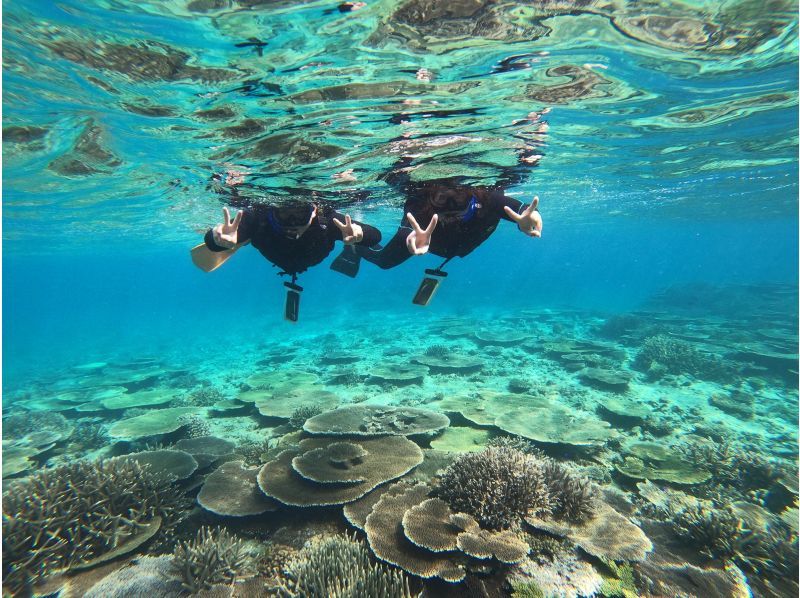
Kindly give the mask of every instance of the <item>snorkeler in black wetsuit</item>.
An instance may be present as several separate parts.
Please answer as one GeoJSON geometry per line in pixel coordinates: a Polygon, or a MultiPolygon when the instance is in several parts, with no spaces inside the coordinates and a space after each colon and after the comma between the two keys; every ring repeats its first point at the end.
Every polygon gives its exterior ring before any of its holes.
{"type": "Polygon", "coordinates": [[[386,246],[379,250],[368,247],[358,247],[355,253],[383,269],[395,267],[414,255],[419,255],[429,252],[447,259],[466,256],[479,246],[493,233],[501,219],[517,222],[521,230],[530,236],[540,237],[542,222],[537,210],[538,197],[528,206],[513,198],[505,196],[502,187],[492,187],[460,185],[451,179],[440,179],[407,186],[408,195],[404,207],[405,215],[398,230],[386,246]]]}
{"type": "Polygon", "coordinates": [[[347,245],[357,245],[367,248],[380,242],[381,234],[376,228],[351,220],[350,215],[344,215],[328,207],[307,203],[296,203],[291,205],[281,206],[255,205],[238,213],[235,219],[231,220],[228,211],[224,208],[225,222],[208,230],[204,238],[206,246],[213,252],[225,251],[249,242],[268,260],[282,270],[281,274],[296,275],[321,262],[332,252],[336,241],[342,241],[347,245]]]}
{"type": "Polygon", "coordinates": [[[227,207],[223,208],[224,221],[205,232],[204,243],[192,249],[192,261],[207,273],[214,270],[243,245],[250,243],[266,258],[281,270],[280,275],[291,275],[291,282],[283,283],[288,289],[284,313],[286,320],[296,322],[298,318],[301,287],[296,284],[298,274],[321,262],[331,253],[337,240],[344,242],[345,246],[356,245],[366,247],[379,243],[381,238],[380,232],[373,227],[351,220],[350,216],[341,214],[329,207],[308,202],[277,206],[257,204],[240,210],[232,220],[227,207]]]}
{"type": "Polygon", "coordinates": [[[539,148],[547,130],[547,124],[540,120],[537,113],[534,120],[539,126],[537,142],[527,144],[518,154],[517,164],[502,169],[495,186],[475,186],[462,184],[457,177],[412,183],[409,174],[412,157],[402,157],[384,179],[387,183],[405,196],[404,217],[396,234],[383,248],[356,247],[357,254],[384,269],[393,268],[414,255],[421,255],[428,252],[448,259],[467,256],[493,233],[501,219],[515,222],[523,233],[532,237],[541,237],[542,219],[538,211],[538,196],[527,206],[518,200],[505,195],[504,188],[521,183],[529,174],[529,169],[537,165],[542,156],[539,148]]]}
{"type": "MultiPolygon", "coordinates": [[[[355,255],[344,250],[331,267],[343,273],[357,272],[358,260],[363,258],[383,269],[395,267],[412,256],[430,253],[443,257],[445,261],[436,270],[426,270],[426,274],[442,278],[448,275],[441,269],[452,258],[466,256],[477,248],[493,233],[501,219],[516,223],[520,231],[528,236],[537,238],[541,236],[543,222],[538,210],[539,197],[534,197],[529,206],[504,194],[505,188],[522,182],[529,173],[530,167],[537,165],[542,156],[540,149],[549,126],[539,119],[543,113],[531,113],[523,122],[539,125],[534,140],[526,142],[519,152],[515,166],[503,168],[495,186],[478,186],[463,184],[462,179],[456,177],[412,183],[409,174],[412,156],[402,157],[383,180],[406,197],[403,220],[396,233],[384,247],[355,247],[355,255]]],[[[425,278],[412,302],[426,305],[439,283],[439,279],[425,278]]]]}

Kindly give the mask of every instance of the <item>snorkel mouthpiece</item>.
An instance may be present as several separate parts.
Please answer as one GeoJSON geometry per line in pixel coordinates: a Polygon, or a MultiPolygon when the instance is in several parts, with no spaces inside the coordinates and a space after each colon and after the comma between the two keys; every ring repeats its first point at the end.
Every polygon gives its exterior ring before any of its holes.
{"type": "Polygon", "coordinates": [[[463,213],[461,218],[462,222],[468,222],[474,217],[477,210],[480,206],[478,200],[474,194],[471,197],[470,203],[464,213],[463,213]]]}

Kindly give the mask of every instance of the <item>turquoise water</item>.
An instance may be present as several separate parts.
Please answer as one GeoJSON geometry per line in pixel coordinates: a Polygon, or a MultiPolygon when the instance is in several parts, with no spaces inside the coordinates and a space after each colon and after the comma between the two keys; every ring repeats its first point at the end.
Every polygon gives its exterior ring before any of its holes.
{"type": "MultiPolygon", "coordinates": [[[[645,558],[612,558],[635,572],[633,595],[712,595],[680,585],[675,568],[688,568],[724,595],[791,596],[797,593],[797,150],[797,4],[786,2],[421,2],[374,1],[354,12],[339,13],[334,2],[213,1],[3,3],[3,415],[33,420],[58,411],[59,438],[36,447],[18,418],[3,426],[4,453],[18,459],[4,471],[5,489],[23,497],[30,487],[8,484],[39,469],[173,445],[193,433],[188,427],[137,437],[107,435],[119,421],[167,407],[196,406],[207,434],[224,439],[252,467],[274,462],[277,453],[251,455],[253,444],[298,447],[286,414],[263,407],[279,393],[255,376],[272,372],[313,373],[313,391],[335,393],[334,406],[364,403],[429,409],[449,415],[449,431],[411,439],[444,466],[464,449],[448,433],[482,432],[472,450],[503,434],[519,437],[593,481],[612,505],[646,534],[652,545],[645,558]],[[468,184],[494,184],[531,134],[527,114],[547,109],[543,156],[507,194],[526,201],[538,194],[544,225],[542,239],[529,239],[506,222],[475,252],[448,265],[449,275],[427,308],[410,304],[424,271],[441,263],[435,255],[414,258],[387,272],[363,263],[355,280],[329,270],[333,256],[299,277],[304,290],[299,323],[284,322],[282,278],[254,248],[246,248],[208,275],[193,267],[188,252],[220,218],[224,197],[210,190],[211,175],[243,171],[242,196],[277,202],[291,187],[333,194],[333,205],[393,236],[405,199],[380,179],[400,155],[414,154],[414,180],[461,176],[468,184]],[[683,459],[700,447],[730,450],[729,459],[696,459],[693,466],[712,475],[701,482],[632,473],[626,457],[656,468],[669,459],[643,455],[642,443],[655,443],[683,459]],[[427,351],[481,358],[481,373],[428,369],[423,379],[407,386],[375,375],[386,363],[409,363],[427,351]],[[733,512],[739,526],[730,551],[679,528],[686,495],[714,514],[733,512]],[[102,399],[144,391],[170,395],[169,400],[124,410],[102,407],[102,399]],[[589,445],[565,441],[565,428],[604,421],[613,434],[589,445]],[[535,432],[542,396],[551,412],[569,412],[547,439],[535,432]],[[619,403],[646,412],[621,422],[607,406],[619,403]],[[625,383],[599,383],[586,369],[621,375],[625,383]],[[324,357],[335,350],[353,354],[350,364],[330,364],[324,357]],[[682,496],[656,499],[643,479],[682,496]],[[770,474],[749,488],[730,476],[753,477],[756,470],[770,474]],[[239,400],[238,412],[210,409],[221,399],[239,400]],[[94,445],[77,440],[91,425],[102,434],[94,445]],[[650,364],[642,355],[659,343],[667,354],[650,364]],[[782,557],[779,564],[755,556],[754,545],[782,557]],[[511,340],[498,345],[475,335],[492,331],[511,340]],[[523,429],[503,424],[505,412],[518,414],[523,429]],[[490,418],[469,419],[473,410],[496,410],[490,418]],[[351,169],[354,181],[333,177],[351,169]]],[[[512,566],[467,566],[465,586],[438,579],[424,582],[433,596],[462,591],[479,581],[503,596],[522,583],[537,584],[546,595],[622,595],[592,580],[619,580],[593,551],[566,534],[570,566],[581,568],[585,586],[573,587],[564,578],[567,557],[538,552],[529,536],[554,530],[517,521],[531,546],[525,561],[512,566]]],[[[188,511],[171,536],[142,546],[140,554],[168,555],[202,523],[226,527],[251,543],[300,549],[308,537],[353,530],[337,511],[283,505],[279,512],[240,520],[188,511]]],[[[189,500],[217,462],[184,483],[189,500]]],[[[376,561],[399,564],[375,550],[372,537],[357,532],[376,561]]],[[[416,592],[422,588],[420,572],[400,563],[416,592]]],[[[297,406],[315,406],[307,387],[293,395],[297,406]]],[[[253,583],[269,588],[276,578],[260,570],[253,583]]]]}

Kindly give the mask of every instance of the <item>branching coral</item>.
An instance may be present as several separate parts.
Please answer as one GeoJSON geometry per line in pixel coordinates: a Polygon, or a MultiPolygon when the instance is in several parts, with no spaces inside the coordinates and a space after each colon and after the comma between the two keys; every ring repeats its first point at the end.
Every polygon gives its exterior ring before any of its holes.
{"type": "Polygon", "coordinates": [[[512,448],[539,458],[544,458],[545,454],[540,449],[536,447],[534,443],[518,436],[500,436],[492,438],[486,446],[500,448],[512,448]]]}
{"type": "Polygon", "coordinates": [[[295,409],[292,413],[288,423],[293,429],[301,429],[306,420],[323,412],[322,406],[318,405],[304,405],[306,406],[301,406],[295,409]]]}
{"type": "Polygon", "coordinates": [[[209,589],[216,584],[227,584],[252,574],[252,558],[246,549],[243,542],[223,529],[202,527],[193,540],[179,543],[176,548],[173,561],[173,571],[181,580],[181,584],[184,589],[193,594],[209,589]]]}
{"type": "Polygon", "coordinates": [[[743,522],[732,510],[724,508],[713,508],[702,505],[693,505],[687,507],[674,515],[673,522],[673,531],[682,539],[698,548],[701,553],[711,558],[718,558],[724,560],[730,560],[738,554],[740,544],[746,531],[743,526],[743,522]]]}
{"type": "Polygon", "coordinates": [[[14,593],[25,594],[32,585],[54,570],[68,568],[89,562],[113,551],[121,552],[126,544],[132,547],[144,535],[152,535],[155,529],[170,527],[183,518],[189,501],[169,479],[158,476],[132,460],[108,460],[95,462],[83,461],[55,468],[40,470],[29,478],[13,485],[3,495],[3,582],[14,593]]]}
{"type": "Polygon", "coordinates": [[[44,430],[54,430],[60,432],[67,430],[71,427],[67,419],[61,413],[45,411],[30,411],[32,412],[16,413],[3,418],[3,438],[21,438],[29,433],[44,430]]]}
{"type": "Polygon", "coordinates": [[[71,448],[86,451],[98,449],[103,447],[109,444],[109,439],[104,426],[98,423],[84,422],[79,422],[70,438],[71,448]]]}
{"type": "Polygon", "coordinates": [[[196,415],[186,414],[188,415],[182,415],[177,418],[181,423],[185,430],[185,435],[189,438],[194,438],[208,436],[211,432],[210,424],[203,418],[196,415]]]}
{"type": "Polygon", "coordinates": [[[216,388],[208,386],[200,389],[191,393],[188,400],[187,404],[197,406],[211,406],[225,399],[225,395],[219,390],[216,388]]]}
{"type": "Polygon", "coordinates": [[[660,372],[678,375],[687,374],[709,377],[713,379],[719,375],[721,369],[719,365],[696,350],[690,343],[663,335],[655,335],[645,339],[634,363],[635,367],[643,371],[660,372]]]}
{"type": "Polygon", "coordinates": [[[727,442],[722,442],[713,444],[699,443],[688,444],[682,450],[691,463],[708,469],[712,474],[712,480],[714,484],[733,487],[742,494],[752,490],[766,490],[773,486],[781,477],[781,472],[778,464],[757,451],[734,445],[727,442]]]}
{"type": "Polygon", "coordinates": [[[369,550],[360,542],[348,537],[335,536],[309,545],[288,565],[282,591],[291,598],[408,598],[412,596],[407,579],[402,572],[371,561],[369,550]]]}
{"type": "Polygon", "coordinates": [[[564,518],[577,522],[584,521],[592,517],[596,496],[596,489],[589,479],[582,477],[573,471],[551,459],[546,459],[544,467],[545,484],[550,489],[552,516],[556,518],[564,518]]]}
{"type": "Polygon", "coordinates": [[[797,579],[800,572],[800,555],[798,551],[798,537],[792,530],[780,525],[772,525],[766,531],[752,534],[743,542],[736,560],[745,567],[758,573],[789,579],[797,579]]]}
{"type": "Polygon", "coordinates": [[[673,531],[681,538],[699,548],[701,553],[710,558],[733,561],[742,567],[761,575],[793,579],[797,577],[800,566],[797,534],[779,522],[775,522],[762,529],[749,529],[744,523],[730,508],[712,507],[700,505],[690,506],[673,515],[673,531]]]}
{"type": "Polygon", "coordinates": [[[491,529],[504,529],[514,526],[527,515],[533,513],[537,514],[550,512],[551,506],[551,495],[546,484],[543,461],[516,449],[505,447],[491,447],[480,452],[461,455],[445,470],[433,495],[445,500],[454,511],[467,513],[474,516],[482,526],[491,529]]]}
{"type": "Polygon", "coordinates": [[[453,510],[472,514],[483,526],[493,529],[504,529],[513,526],[525,516],[550,514],[556,518],[579,522],[590,519],[593,514],[596,490],[590,481],[555,461],[546,457],[530,443],[520,439],[501,437],[491,441],[489,447],[482,452],[463,455],[450,465],[442,476],[434,494],[447,502],[453,510]]]}
{"type": "Polygon", "coordinates": [[[433,357],[440,357],[445,358],[451,353],[451,349],[445,345],[439,344],[435,344],[426,348],[425,355],[433,357]]]}

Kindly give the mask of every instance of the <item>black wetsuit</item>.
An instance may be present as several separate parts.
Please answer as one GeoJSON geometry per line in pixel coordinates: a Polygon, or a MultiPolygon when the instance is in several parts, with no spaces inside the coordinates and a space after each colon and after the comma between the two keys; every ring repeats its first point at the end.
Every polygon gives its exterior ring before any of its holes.
{"type": "MultiPolygon", "coordinates": [[[[272,211],[281,209],[274,206],[256,205],[245,209],[238,230],[238,243],[249,242],[261,252],[263,256],[287,274],[293,275],[300,273],[321,262],[331,253],[337,240],[343,241],[342,232],[333,222],[334,217],[343,223],[346,217],[331,208],[319,206],[316,217],[308,229],[299,239],[293,239],[286,236],[275,223],[276,219],[270,216],[272,211]]],[[[357,222],[363,228],[363,239],[356,245],[366,248],[379,243],[381,239],[380,231],[371,226],[357,222]]],[[[214,242],[212,228],[205,234],[205,244],[212,251],[223,251],[227,248],[219,246],[214,242]]]]}
{"type": "MultiPolygon", "coordinates": [[[[458,185],[449,180],[430,180],[406,189],[409,197],[404,204],[404,214],[411,213],[423,229],[427,227],[434,214],[439,214],[439,221],[431,237],[429,253],[445,258],[464,257],[473,251],[493,233],[501,219],[512,221],[504,211],[505,205],[520,214],[526,207],[522,202],[504,195],[503,187],[493,187],[458,185]]],[[[405,215],[394,237],[380,251],[364,246],[357,248],[358,255],[384,269],[388,269],[398,265],[411,257],[405,242],[412,229],[405,215]]]]}

